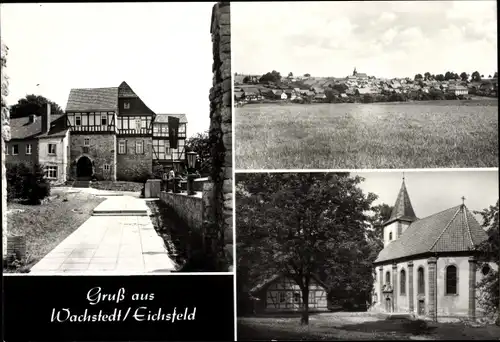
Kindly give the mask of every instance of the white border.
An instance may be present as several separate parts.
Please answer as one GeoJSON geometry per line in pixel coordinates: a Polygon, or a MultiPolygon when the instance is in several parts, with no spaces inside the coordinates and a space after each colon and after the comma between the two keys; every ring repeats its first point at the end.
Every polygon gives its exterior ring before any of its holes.
{"type": "Polygon", "coordinates": [[[58,277],[63,276],[63,277],[70,276],[83,276],[87,277],[102,276],[128,277],[129,276],[151,276],[155,277],[160,276],[202,276],[233,275],[233,272],[188,272],[184,273],[180,272],[174,272],[170,273],[166,272],[150,273],[143,273],[139,272],[135,273],[121,273],[110,271],[105,271],[98,273],[92,273],[64,272],[48,272],[26,273],[3,273],[3,276],[27,276],[31,277],[42,276],[54,276],[58,277]]]}
{"type": "Polygon", "coordinates": [[[332,173],[336,172],[349,173],[353,172],[357,173],[380,172],[385,172],[383,173],[392,172],[452,172],[462,171],[469,172],[497,171],[500,169],[497,167],[492,167],[488,168],[433,168],[425,169],[427,168],[413,169],[251,169],[245,170],[239,169],[234,172],[238,174],[245,173],[332,173]]]}

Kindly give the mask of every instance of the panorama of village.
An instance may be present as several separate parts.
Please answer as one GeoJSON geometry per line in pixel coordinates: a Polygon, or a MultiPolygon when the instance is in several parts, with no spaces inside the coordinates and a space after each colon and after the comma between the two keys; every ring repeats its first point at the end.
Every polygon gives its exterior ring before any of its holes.
{"type": "Polygon", "coordinates": [[[386,79],[388,78],[371,76],[366,73],[358,72],[355,67],[351,75],[344,77],[317,77],[306,74],[302,76],[296,76],[291,72],[285,77],[275,70],[264,75],[247,75],[235,73],[234,78],[234,98],[238,107],[248,103],[271,101],[284,101],[296,103],[362,103],[416,101],[470,99],[477,97],[497,97],[498,83],[497,72],[486,77],[475,71],[470,74],[463,72],[459,74],[449,71],[444,74],[433,75],[427,72],[423,74],[418,74],[413,77],[386,79]]]}

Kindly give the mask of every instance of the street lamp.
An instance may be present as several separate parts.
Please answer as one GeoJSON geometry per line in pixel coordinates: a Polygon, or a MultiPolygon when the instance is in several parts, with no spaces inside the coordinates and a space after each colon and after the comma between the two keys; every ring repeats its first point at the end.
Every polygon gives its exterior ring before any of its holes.
{"type": "Polygon", "coordinates": [[[197,153],[192,151],[188,152],[187,153],[188,172],[187,179],[187,191],[188,195],[193,195],[196,193],[193,188],[193,184],[194,178],[197,176],[194,174],[196,163],[197,153]]]}

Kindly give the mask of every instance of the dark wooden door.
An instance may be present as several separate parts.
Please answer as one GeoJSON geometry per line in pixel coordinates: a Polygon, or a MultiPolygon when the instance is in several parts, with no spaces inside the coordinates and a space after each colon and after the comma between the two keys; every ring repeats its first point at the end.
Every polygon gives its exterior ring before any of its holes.
{"type": "Polygon", "coordinates": [[[422,299],[418,301],[418,315],[422,316],[425,315],[425,301],[422,299]]]}
{"type": "Polygon", "coordinates": [[[391,299],[390,298],[386,298],[385,304],[385,308],[386,312],[392,312],[392,311],[391,299]]]}

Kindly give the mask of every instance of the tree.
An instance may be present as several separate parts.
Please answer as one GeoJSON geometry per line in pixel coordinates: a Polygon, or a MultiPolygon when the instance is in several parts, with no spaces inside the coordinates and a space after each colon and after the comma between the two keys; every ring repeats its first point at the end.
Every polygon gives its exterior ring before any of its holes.
{"type": "Polygon", "coordinates": [[[393,207],[384,203],[372,207],[371,210],[373,214],[369,219],[369,221],[372,229],[367,231],[367,237],[371,247],[370,255],[369,255],[368,259],[370,262],[374,262],[379,253],[383,248],[383,241],[384,243],[383,233],[384,223],[389,220],[393,209],[393,207]]]}
{"type": "Polygon", "coordinates": [[[498,78],[498,74],[499,73],[495,72],[493,77],[496,78],[498,78]]]}
{"type": "Polygon", "coordinates": [[[352,295],[359,293],[370,293],[372,284],[371,273],[372,264],[366,259],[370,249],[365,233],[369,225],[366,213],[377,196],[372,194],[365,195],[358,186],[363,179],[359,176],[350,177],[348,173],[292,173],[280,174],[238,174],[236,199],[238,208],[237,222],[238,230],[238,271],[247,270],[247,279],[258,276],[282,273],[294,280],[301,289],[303,305],[301,324],[309,324],[309,285],[314,274],[320,275],[332,289],[343,289],[352,295]]]}
{"type": "Polygon", "coordinates": [[[443,74],[439,74],[435,76],[435,80],[437,81],[441,81],[441,82],[445,80],[445,76],[443,74]]]}
{"type": "MultiPolygon", "coordinates": [[[[496,204],[475,213],[481,215],[483,223],[482,224],[488,235],[488,239],[480,245],[478,249],[480,253],[479,258],[479,267],[483,267],[486,262],[495,262],[499,267],[500,255],[500,242],[499,219],[499,201],[497,200],[496,204]]],[[[481,295],[478,301],[487,314],[496,314],[496,325],[500,325],[500,295],[499,274],[499,270],[490,269],[490,273],[477,284],[481,295]]]]}
{"type": "Polygon", "coordinates": [[[197,171],[203,176],[209,175],[211,168],[211,150],[212,146],[208,131],[202,133],[198,133],[186,140],[186,152],[192,151],[198,154],[196,166],[197,171]]]}
{"type": "Polygon", "coordinates": [[[26,97],[19,100],[17,104],[12,105],[10,109],[10,114],[11,118],[16,118],[29,116],[31,114],[41,115],[45,115],[47,111],[47,103],[51,104],[51,113],[56,114],[63,114],[63,111],[60,106],[56,103],[40,95],[30,94],[32,95],[26,95],[26,97]]]}
{"type": "Polygon", "coordinates": [[[478,71],[474,71],[471,76],[471,81],[474,82],[479,82],[481,81],[481,77],[478,71]]]}
{"type": "Polygon", "coordinates": [[[428,72],[427,71],[424,75],[424,79],[427,80],[429,80],[431,76],[432,75],[428,72]]]}
{"type": "Polygon", "coordinates": [[[263,75],[259,80],[260,83],[265,83],[269,82],[280,83],[281,81],[281,77],[280,73],[274,70],[271,72],[269,72],[263,75]]]}
{"type": "Polygon", "coordinates": [[[423,79],[423,76],[419,73],[420,74],[416,74],[414,78],[415,81],[419,81],[423,79]]]}
{"type": "Polygon", "coordinates": [[[303,75],[305,76],[303,77],[311,77],[311,74],[307,73],[303,75]]]}
{"type": "Polygon", "coordinates": [[[293,73],[291,72],[289,72],[288,77],[291,78],[293,77],[293,73]]]}
{"type": "Polygon", "coordinates": [[[469,76],[466,72],[462,72],[460,75],[460,79],[463,81],[467,81],[469,76]]]}
{"type": "Polygon", "coordinates": [[[243,79],[243,83],[245,84],[250,82],[250,77],[249,76],[245,76],[243,79]]]}

